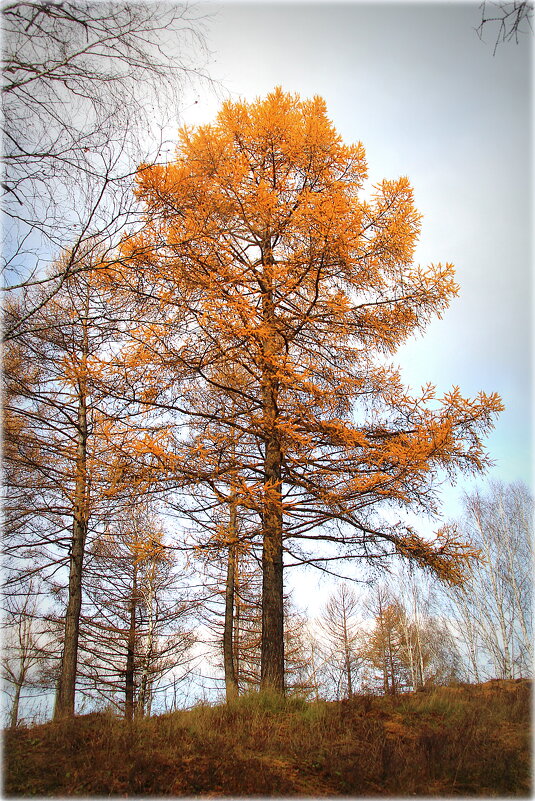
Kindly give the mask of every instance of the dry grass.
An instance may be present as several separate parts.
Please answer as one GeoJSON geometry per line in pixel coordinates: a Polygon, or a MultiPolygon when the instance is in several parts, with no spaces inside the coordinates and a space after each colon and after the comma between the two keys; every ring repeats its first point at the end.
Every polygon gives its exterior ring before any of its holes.
{"type": "Polygon", "coordinates": [[[307,703],[298,699],[281,700],[265,694],[242,698],[231,704],[214,707],[206,706],[140,721],[130,726],[124,721],[101,715],[83,716],[64,724],[50,724],[5,733],[4,795],[9,796],[174,796],[212,795],[245,796],[319,796],[430,795],[529,796],[531,783],[530,762],[530,682],[522,681],[438,689],[394,698],[359,696],[345,703],[307,703]]]}

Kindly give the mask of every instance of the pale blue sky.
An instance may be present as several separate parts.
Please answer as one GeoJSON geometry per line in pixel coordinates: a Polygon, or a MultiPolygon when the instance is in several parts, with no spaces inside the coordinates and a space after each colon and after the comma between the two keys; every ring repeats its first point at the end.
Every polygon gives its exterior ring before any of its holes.
{"type": "MultiPolygon", "coordinates": [[[[416,204],[424,219],[416,258],[420,263],[453,261],[461,291],[442,320],[431,323],[425,336],[404,346],[398,356],[406,382],[416,388],[430,380],[443,392],[456,383],[470,397],[480,390],[500,392],[506,407],[487,445],[496,465],[489,476],[509,481],[520,479],[530,482],[532,441],[531,352],[531,220],[532,165],[531,160],[531,37],[501,45],[493,57],[495,32],[489,30],[484,43],[475,32],[480,18],[479,3],[270,3],[212,3],[203,7],[214,15],[207,22],[208,43],[213,53],[212,76],[220,80],[228,97],[252,100],[279,85],[306,98],[318,93],[326,100],[329,115],[346,142],[362,141],[366,149],[371,182],[408,175],[414,188],[416,204]]],[[[184,122],[195,124],[213,120],[220,102],[211,94],[198,92],[185,100],[184,122]]],[[[459,514],[462,491],[471,485],[463,479],[454,488],[443,491],[445,516],[459,514]]]]}

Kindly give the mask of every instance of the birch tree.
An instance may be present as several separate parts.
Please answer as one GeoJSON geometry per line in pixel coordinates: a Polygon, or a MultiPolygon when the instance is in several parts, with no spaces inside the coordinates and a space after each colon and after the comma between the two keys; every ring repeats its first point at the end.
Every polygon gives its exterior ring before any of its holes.
{"type": "Polygon", "coordinates": [[[481,552],[481,559],[474,566],[473,572],[465,583],[449,593],[457,618],[457,626],[465,641],[474,678],[477,682],[484,677],[513,678],[529,676],[532,669],[532,569],[533,547],[533,499],[528,489],[522,482],[508,485],[498,482],[490,482],[486,492],[480,489],[464,497],[465,514],[458,524],[463,533],[481,552]]]}
{"type": "Polygon", "coordinates": [[[9,715],[9,726],[14,729],[19,722],[21,700],[25,690],[31,693],[40,687],[40,673],[46,669],[51,658],[51,654],[45,633],[39,607],[39,596],[36,591],[37,581],[34,579],[29,581],[23,591],[16,595],[5,599],[6,603],[3,618],[3,634],[1,668],[5,691],[9,688],[11,707],[9,715]]]}

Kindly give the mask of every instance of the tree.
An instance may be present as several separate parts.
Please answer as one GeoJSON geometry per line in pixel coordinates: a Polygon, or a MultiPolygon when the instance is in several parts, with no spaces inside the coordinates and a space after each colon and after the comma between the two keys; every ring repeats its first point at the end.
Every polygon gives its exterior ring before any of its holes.
{"type": "MultiPolygon", "coordinates": [[[[412,678],[412,685],[415,690],[425,686],[441,686],[453,684],[463,680],[466,676],[461,655],[447,621],[440,615],[426,617],[418,630],[417,624],[413,624],[409,629],[408,636],[413,638],[418,646],[417,654],[418,658],[416,674],[416,680],[412,678]]],[[[413,667],[411,661],[411,672],[413,667]]]]}
{"type": "Polygon", "coordinates": [[[521,33],[532,32],[533,4],[527,0],[515,0],[511,2],[484,2],[480,3],[481,15],[481,21],[477,29],[478,35],[482,40],[484,31],[488,28],[497,30],[495,38],[494,55],[500,43],[513,40],[518,44],[521,33]]]}
{"type": "Polygon", "coordinates": [[[139,357],[155,360],[153,387],[161,388],[157,400],[163,407],[205,420],[205,431],[176,462],[177,469],[191,470],[203,449],[203,438],[211,426],[246,435],[247,443],[239,452],[240,503],[257,515],[262,546],[262,686],[284,692],[283,553],[295,562],[326,566],[331,559],[381,559],[397,553],[438,572],[442,577],[458,581],[468,552],[445,531],[432,543],[402,523],[387,523],[377,511],[387,504],[436,512],[435,488],[438,471],[480,471],[487,463],[481,440],[501,406],[498,396],[481,393],[473,400],[464,399],[456,387],[438,402],[430,385],[417,397],[410,397],[394,368],[386,366],[384,358],[435,315],[441,315],[457,291],[451,265],[422,268],[412,263],[420,225],[407,178],[381,182],[367,201],[360,196],[367,173],[363,145],[344,146],[330,121],[322,98],[305,101],[276,89],[264,100],[224,104],[215,124],[181,131],[175,161],[165,166],[144,165],[139,169],[137,195],[144,204],[146,223],[140,232],[124,241],[115,279],[130,285],[145,281],[161,305],[160,324],[138,329],[139,357]],[[211,385],[232,401],[232,416],[219,407],[205,412],[189,399],[211,385]],[[223,367],[231,365],[248,377],[246,386],[226,380],[223,367]],[[325,544],[331,542],[337,553],[327,554],[325,544]]]}
{"type": "MultiPolygon", "coordinates": [[[[165,124],[170,113],[175,116],[181,89],[186,81],[202,75],[198,55],[204,43],[199,18],[185,5],[150,3],[96,3],[86,0],[49,3],[18,0],[3,5],[3,118],[4,170],[2,181],[5,214],[4,273],[7,289],[38,282],[46,286],[46,297],[52,297],[68,274],[84,269],[84,260],[91,242],[107,247],[133,218],[130,185],[135,165],[146,156],[146,131],[152,130],[156,140],[155,117],[165,124]],[[69,259],[54,263],[57,270],[44,269],[68,243],[70,247],[69,259]]],[[[33,309],[27,305],[25,318],[5,319],[5,337],[17,336],[33,309]]]]}
{"type": "Polygon", "coordinates": [[[366,643],[361,654],[370,671],[365,671],[367,687],[380,686],[385,695],[390,694],[394,695],[410,687],[410,671],[403,625],[404,611],[400,603],[384,588],[378,587],[369,608],[374,615],[374,624],[366,643]]]}
{"type": "MultiPolygon", "coordinates": [[[[212,423],[209,428],[201,421],[191,424],[197,439],[201,438],[205,464],[203,474],[202,497],[213,497],[215,505],[210,511],[212,520],[204,519],[203,531],[210,525],[214,533],[202,547],[202,551],[209,564],[219,565],[222,554],[225,565],[224,616],[222,640],[226,696],[228,701],[238,694],[240,685],[239,676],[245,651],[255,649],[255,636],[247,646],[243,641],[245,619],[256,619],[256,606],[258,602],[254,577],[255,557],[252,551],[251,521],[246,509],[240,503],[239,486],[240,482],[238,450],[242,450],[244,437],[231,428],[230,441],[224,428],[212,423]]],[[[214,407],[225,410],[225,414],[231,418],[234,413],[232,401],[217,391],[217,387],[210,387],[208,391],[195,401],[195,407],[209,417],[214,407]]],[[[225,370],[221,378],[237,387],[241,383],[239,374],[231,368],[232,372],[225,370]]],[[[203,501],[202,508],[189,505],[189,511],[195,523],[199,525],[204,505],[203,501]]],[[[216,599],[220,584],[216,579],[216,599]]]]}
{"type": "Polygon", "coordinates": [[[328,674],[328,681],[334,685],[336,698],[346,697],[351,698],[356,687],[356,675],[361,663],[362,634],[361,630],[362,625],[356,618],[361,605],[354,591],[343,582],[329,599],[319,623],[322,642],[321,656],[324,666],[323,672],[328,674]]]}
{"type": "MultiPolygon", "coordinates": [[[[83,564],[89,537],[99,524],[98,513],[113,502],[108,490],[108,464],[111,459],[114,417],[102,385],[94,380],[100,373],[103,356],[117,328],[107,294],[98,286],[98,270],[88,258],[84,272],[69,277],[58,292],[35,312],[30,328],[7,348],[10,372],[5,375],[7,386],[7,448],[8,482],[7,506],[12,523],[6,550],[9,557],[17,561],[8,580],[13,587],[21,576],[39,571],[43,579],[54,584],[68,565],[67,592],[65,604],[63,649],[56,702],[56,715],[60,717],[74,714],[74,703],[80,615],[83,587],[83,564]]],[[[22,305],[13,302],[10,309],[13,318],[24,314],[22,305]]],[[[34,292],[38,297],[44,290],[38,287],[34,292]]]]}
{"type": "Polygon", "coordinates": [[[368,610],[373,614],[373,624],[368,635],[363,638],[363,646],[360,651],[366,688],[381,690],[384,694],[395,694],[406,691],[415,691],[423,687],[451,684],[462,677],[461,658],[446,620],[441,614],[432,614],[430,605],[423,600],[421,591],[414,579],[408,584],[405,579],[392,582],[388,589],[383,586],[378,586],[368,602],[368,610]]]}
{"type": "MultiPolygon", "coordinates": [[[[201,570],[205,592],[205,598],[200,600],[201,616],[210,633],[209,650],[215,653],[214,663],[219,668],[223,666],[226,700],[230,701],[238,695],[257,689],[260,685],[261,663],[261,578],[258,574],[259,555],[244,538],[243,533],[226,548],[215,540],[210,548],[204,547],[201,552],[201,570]]],[[[309,653],[309,639],[306,633],[306,620],[293,605],[291,596],[285,595],[284,607],[285,663],[285,685],[290,692],[306,694],[311,690],[311,675],[309,653]]]]}
{"type": "Polygon", "coordinates": [[[449,593],[457,620],[457,627],[466,645],[474,679],[479,682],[481,675],[500,678],[514,678],[532,675],[532,573],[533,543],[533,499],[527,487],[520,482],[508,485],[491,481],[486,494],[480,489],[464,496],[464,515],[458,524],[463,533],[481,553],[481,558],[464,584],[449,593]]]}
{"type": "Polygon", "coordinates": [[[22,594],[6,599],[7,603],[3,623],[4,633],[2,647],[2,679],[13,688],[13,694],[9,719],[11,728],[16,727],[19,721],[19,711],[22,691],[26,688],[35,688],[39,683],[39,671],[44,669],[50,658],[50,653],[46,645],[45,633],[40,626],[38,604],[35,585],[36,581],[30,581],[22,594]]]}
{"type": "Polygon", "coordinates": [[[217,554],[212,553],[212,565],[220,563],[220,581],[215,577],[215,603],[210,611],[213,618],[211,628],[216,637],[218,652],[222,646],[226,699],[230,700],[246,689],[258,684],[260,630],[259,623],[260,606],[259,587],[257,572],[257,558],[244,539],[240,539],[236,504],[230,504],[228,533],[224,541],[224,547],[216,547],[217,554]],[[224,599],[224,612],[222,616],[217,607],[218,595],[220,601],[224,599]]]}
{"type": "Polygon", "coordinates": [[[83,692],[93,698],[96,694],[121,710],[127,719],[150,714],[159,683],[170,671],[179,670],[186,676],[191,660],[190,651],[195,639],[192,632],[184,628],[184,621],[193,606],[184,595],[185,590],[178,577],[176,560],[172,551],[165,545],[161,523],[148,502],[132,501],[131,505],[118,514],[116,520],[102,536],[95,540],[88,554],[85,585],[87,602],[81,618],[81,662],[79,671],[83,692]]]}
{"type": "Polygon", "coordinates": [[[462,660],[454,637],[448,623],[448,614],[444,607],[440,584],[430,575],[425,576],[412,571],[409,565],[409,570],[400,570],[392,587],[392,595],[402,611],[400,618],[412,688],[416,690],[427,685],[444,685],[460,679],[463,674],[462,660]]]}

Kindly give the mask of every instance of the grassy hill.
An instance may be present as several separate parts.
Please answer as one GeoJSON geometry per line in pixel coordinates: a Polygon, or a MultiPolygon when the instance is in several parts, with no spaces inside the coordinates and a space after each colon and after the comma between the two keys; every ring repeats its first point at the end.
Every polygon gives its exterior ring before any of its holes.
{"type": "Polygon", "coordinates": [[[306,702],[296,699],[281,700],[265,695],[248,696],[228,705],[199,707],[132,723],[100,714],[84,715],[62,725],[51,723],[4,733],[4,796],[192,796],[196,795],[263,796],[318,796],[433,795],[530,796],[531,758],[530,719],[531,682],[525,681],[494,681],[483,684],[444,688],[392,698],[360,696],[344,702],[306,702]]]}

